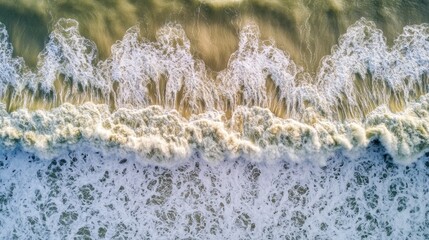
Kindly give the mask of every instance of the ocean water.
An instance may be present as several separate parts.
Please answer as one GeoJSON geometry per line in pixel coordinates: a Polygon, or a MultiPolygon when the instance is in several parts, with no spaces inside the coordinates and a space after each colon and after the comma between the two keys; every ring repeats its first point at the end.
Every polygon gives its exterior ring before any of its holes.
{"type": "Polygon", "coordinates": [[[0,0],[0,165],[0,239],[370,239],[429,239],[428,175],[429,171],[429,3],[422,1],[233,1],[79,1],[57,0],[43,1],[22,0],[13,2],[0,0]]]}

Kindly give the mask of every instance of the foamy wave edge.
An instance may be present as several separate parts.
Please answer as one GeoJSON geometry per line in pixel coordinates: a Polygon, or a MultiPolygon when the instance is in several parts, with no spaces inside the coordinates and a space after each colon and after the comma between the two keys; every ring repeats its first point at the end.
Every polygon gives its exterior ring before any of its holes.
{"type": "Polygon", "coordinates": [[[318,72],[313,76],[291,60],[288,54],[275,47],[274,43],[261,41],[257,25],[248,25],[240,32],[238,49],[231,56],[226,69],[211,76],[204,62],[194,57],[190,49],[190,42],[181,26],[169,23],[158,31],[156,43],[141,38],[138,27],[129,29],[122,40],[112,45],[112,55],[104,61],[97,61],[97,49],[94,43],[79,34],[77,21],[63,18],[55,26],[44,49],[40,54],[36,71],[29,69],[21,57],[15,59],[5,26],[0,23],[0,95],[4,103],[0,103],[0,146],[7,149],[18,148],[35,154],[42,158],[52,158],[66,151],[86,146],[127,157],[135,157],[148,163],[166,166],[186,161],[196,154],[206,161],[214,164],[231,159],[244,158],[250,161],[261,162],[290,161],[294,162],[311,161],[324,166],[337,150],[352,153],[364,149],[373,141],[379,141],[398,164],[411,164],[427,151],[429,82],[427,75],[429,67],[429,51],[428,44],[429,28],[427,24],[407,26],[392,47],[388,47],[382,33],[372,22],[362,19],[350,27],[329,55],[323,58],[318,72]],[[272,113],[272,109],[279,110],[277,115],[272,113]]]}
{"type": "Polygon", "coordinates": [[[107,105],[88,103],[78,106],[67,103],[51,110],[43,110],[31,111],[24,109],[8,113],[4,104],[0,104],[0,145],[6,149],[20,149],[34,154],[43,159],[52,158],[71,150],[84,146],[130,158],[137,158],[149,164],[169,166],[188,161],[193,154],[198,154],[200,158],[210,163],[215,164],[233,159],[242,158],[255,162],[290,161],[294,162],[311,161],[322,166],[330,163],[329,159],[337,151],[352,153],[366,148],[371,141],[378,140],[383,145],[396,163],[403,164],[413,163],[427,151],[429,146],[429,97],[423,96],[404,111],[400,113],[393,113],[385,106],[380,106],[363,121],[336,122],[308,113],[307,123],[276,117],[267,109],[256,107],[238,107],[229,120],[223,112],[213,111],[191,116],[189,120],[184,118],[175,110],[167,110],[158,106],[152,106],[136,110],[123,108],[111,113],[107,105]]]}

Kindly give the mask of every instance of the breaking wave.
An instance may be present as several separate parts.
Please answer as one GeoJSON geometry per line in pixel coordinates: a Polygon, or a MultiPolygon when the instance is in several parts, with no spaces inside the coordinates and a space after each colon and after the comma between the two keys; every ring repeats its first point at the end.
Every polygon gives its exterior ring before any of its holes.
{"type": "Polygon", "coordinates": [[[332,49],[332,53],[322,59],[318,70],[314,75],[296,64],[287,53],[277,48],[274,42],[261,40],[257,24],[244,26],[239,35],[238,49],[231,55],[226,69],[218,72],[209,69],[203,61],[195,57],[183,28],[179,24],[168,23],[157,32],[156,41],[152,42],[142,37],[137,26],[128,30],[123,38],[111,47],[111,57],[99,61],[95,44],[79,34],[77,20],[61,19],[55,26],[43,51],[39,55],[36,69],[28,68],[22,58],[15,57],[4,26],[0,25],[0,130],[1,146],[9,148],[21,148],[40,157],[53,157],[83,144],[110,151],[120,151],[130,157],[136,157],[155,164],[168,165],[185,161],[195,154],[211,163],[242,157],[256,161],[271,162],[281,160],[299,161],[312,160],[323,166],[336,151],[352,153],[365,148],[373,141],[379,141],[397,163],[406,164],[414,162],[428,150],[429,102],[427,73],[429,69],[429,28],[427,24],[407,26],[395,40],[392,46],[388,46],[382,32],[372,22],[362,19],[351,26],[332,49]]]}

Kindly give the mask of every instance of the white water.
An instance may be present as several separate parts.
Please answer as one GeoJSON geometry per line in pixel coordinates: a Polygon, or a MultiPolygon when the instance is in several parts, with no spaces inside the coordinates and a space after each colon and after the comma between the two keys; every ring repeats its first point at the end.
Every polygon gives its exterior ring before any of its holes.
{"type": "Polygon", "coordinates": [[[189,238],[194,239],[266,239],[270,238],[347,239],[365,238],[372,239],[425,239],[429,228],[427,199],[429,119],[429,100],[426,77],[429,66],[428,25],[407,26],[391,47],[387,45],[382,33],[373,23],[362,20],[350,27],[329,56],[323,58],[317,74],[308,73],[272,42],[261,41],[257,25],[249,25],[242,29],[237,51],[232,55],[226,69],[215,73],[192,54],[190,43],[180,25],[169,23],[159,30],[156,43],[141,38],[137,26],[128,30],[123,39],[112,46],[112,55],[104,61],[98,60],[96,45],[80,35],[75,20],[60,20],[55,26],[34,70],[27,67],[21,58],[13,56],[6,29],[0,25],[0,93],[4,101],[0,105],[0,239],[66,238],[149,239],[189,238]]]}
{"type": "Polygon", "coordinates": [[[49,161],[19,151],[3,152],[0,162],[0,239],[68,238],[149,239],[270,239],[294,238],[317,239],[406,239],[424,239],[428,237],[428,175],[429,163],[427,157],[408,167],[393,164],[379,145],[373,145],[364,152],[349,158],[340,153],[335,154],[327,167],[323,168],[306,163],[298,164],[279,163],[273,164],[250,164],[248,160],[228,161],[213,168],[194,156],[187,163],[167,168],[144,165],[139,161],[125,159],[117,154],[105,155],[82,147],[49,161]]]}
{"type": "Polygon", "coordinates": [[[271,161],[284,160],[299,161],[310,160],[323,165],[336,150],[358,151],[367,147],[371,141],[378,139],[397,163],[410,164],[427,151],[428,140],[428,99],[425,79],[429,65],[428,25],[407,26],[391,48],[387,46],[382,34],[373,24],[363,19],[350,27],[329,56],[323,59],[319,71],[314,77],[295,64],[286,53],[276,48],[273,43],[260,41],[257,25],[249,25],[241,31],[238,50],[232,55],[227,68],[216,74],[205,68],[204,62],[193,57],[190,50],[190,43],[180,25],[168,24],[159,30],[156,43],[141,38],[137,27],[131,28],[122,39],[112,46],[112,55],[105,61],[97,61],[96,47],[92,42],[79,35],[77,21],[63,19],[57,23],[44,50],[39,56],[39,63],[35,72],[26,67],[22,59],[13,57],[5,28],[1,27],[1,78],[0,90],[9,105],[18,104],[18,110],[10,113],[6,111],[8,105],[1,105],[0,133],[1,145],[12,149],[18,147],[39,157],[48,158],[62,154],[63,150],[78,148],[82,144],[111,151],[119,150],[131,156],[156,164],[172,164],[185,161],[197,151],[204,160],[212,163],[243,157],[258,161],[271,161]],[[276,117],[266,107],[274,106],[285,111],[285,116],[276,117]],[[270,78],[276,90],[268,91],[266,83],[270,78]],[[367,80],[359,80],[356,76],[372,76],[367,80]],[[26,106],[33,108],[41,110],[26,110],[26,106]],[[175,109],[189,117],[184,118],[175,109]],[[231,117],[227,117],[227,111],[231,111],[231,117]]]}

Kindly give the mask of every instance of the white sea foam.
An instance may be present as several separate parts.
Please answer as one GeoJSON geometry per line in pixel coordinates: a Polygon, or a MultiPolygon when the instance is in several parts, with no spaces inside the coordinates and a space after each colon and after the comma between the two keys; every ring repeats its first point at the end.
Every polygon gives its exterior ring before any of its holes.
{"type": "Polygon", "coordinates": [[[233,108],[240,104],[248,106],[255,106],[268,107],[270,100],[267,95],[266,82],[269,77],[280,91],[276,95],[276,100],[285,100],[287,107],[288,115],[292,116],[296,115],[305,108],[304,101],[311,101],[310,93],[314,93],[314,89],[310,87],[298,82],[298,74],[303,72],[303,69],[295,64],[286,53],[277,48],[270,42],[261,43],[259,33],[258,27],[254,25],[248,25],[241,31],[238,49],[230,58],[227,68],[218,75],[221,85],[219,92],[224,96],[226,101],[229,101],[233,108]]]}
{"type": "Polygon", "coordinates": [[[408,102],[413,100],[412,96],[417,97],[416,89],[421,90],[423,95],[428,91],[426,80],[429,62],[428,42],[427,38],[429,29],[426,24],[405,27],[403,33],[395,40],[395,44],[389,49],[381,31],[373,23],[363,19],[347,29],[347,33],[341,37],[338,46],[333,47],[332,54],[323,59],[317,78],[319,91],[325,93],[327,107],[332,110],[336,105],[343,104],[340,108],[346,105],[356,106],[359,112],[353,114],[363,116],[368,109],[370,104],[388,104],[390,98],[397,98],[394,100],[408,102]],[[359,84],[356,74],[364,78],[371,74],[370,83],[359,92],[355,83],[359,84]],[[341,103],[344,97],[346,103],[341,103]]]}
{"type": "Polygon", "coordinates": [[[379,146],[372,146],[351,159],[339,153],[334,156],[327,167],[321,168],[312,164],[291,164],[279,162],[274,164],[252,164],[245,160],[228,161],[218,166],[210,166],[195,156],[188,162],[177,166],[166,168],[143,164],[139,161],[123,158],[120,153],[105,155],[83,147],[47,161],[19,151],[2,151],[0,155],[0,239],[64,238],[97,238],[118,239],[128,238],[147,239],[270,239],[297,238],[320,239],[406,239],[423,239],[428,237],[428,210],[427,172],[429,164],[427,157],[408,167],[392,164],[379,146]]]}
{"type": "Polygon", "coordinates": [[[112,48],[112,56],[104,62],[100,63],[102,74],[111,84],[115,82],[119,82],[119,90],[117,94],[117,102],[119,106],[133,106],[137,107],[146,106],[152,103],[162,104],[168,107],[173,108],[177,107],[180,109],[186,107],[195,111],[202,111],[200,103],[204,103],[205,107],[209,108],[213,108],[215,94],[213,94],[214,87],[210,85],[207,79],[205,65],[201,60],[194,59],[190,51],[190,43],[186,36],[184,31],[180,25],[174,24],[168,24],[160,29],[157,34],[157,42],[153,43],[146,40],[140,41],[139,27],[134,27],[128,30],[122,41],[116,43],[112,48]],[[151,101],[148,86],[152,82],[155,86],[154,94],[157,99],[151,101]],[[183,91],[183,96],[178,96],[180,91],[183,91]],[[163,86],[162,80],[166,81],[163,86]]]}
{"type": "Polygon", "coordinates": [[[1,24],[0,47],[1,54],[0,91],[6,103],[1,105],[0,137],[2,146],[22,148],[39,156],[61,155],[61,151],[85,144],[108,150],[118,150],[156,164],[171,164],[184,161],[197,152],[204,160],[213,163],[245,156],[254,161],[276,161],[280,160],[301,161],[309,159],[323,165],[336,150],[352,152],[367,147],[371,141],[379,140],[396,162],[406,164],[413,162],[428,150],[428,102],[426,76],[429,66],[428,25],[407,26],[392,47],[388,47],[380,30],[372,23],[363,19],[352,25],[334,48],[331,55],[324,57],[318,75],[313,77],[292,61],[288,54],[276,48],[274,43],[260,41],[258,26],[248,25],[241,30],[238,49],[231,57],[226,69],[216,74],[207,69],[203,61],[193,57],[189,41],[180,25],[169,23],[159,30],[155,42],[141,38],[138,27],[130,28],[122,39],[112,46],[112,55],[104,61],[97,62],[97,51],[94,43],[80,35],[77,21],[62,19],[55,26],[44,51],[40,54],[37,69],[31,72],[20,58],[14,58],[5,27],[1,24]],[[59,107],[29,111],[24,107],[12,112],[7,112],[17,97],[21,97],[24,106],[41,95],[46,105],[59,107]],[[285,116],[276,116],[268,109],[274,105],[278,108],[284,108],[285,116]],[[275,90],[268,90],[267,80],[272,82],[275,90]],[[90,103],[93,98],[101,104],[90,103]],[[403,107],[392,108],[392,103],[403,107]]]}
{"type": "Polygon", "coordinates": [[[0,87],[0,91],[3,96],[5,94],[9,86],[15,88],[13,89],[21,90],[21,76],[22,72],[21,71],[24,65],[24,62],[22,58],[12,58],[13,48],[9,42],[8,35],[7,31],[4,25],[0,23],[0,83],[1,81],[0,87]]]}
{"type": "Polygon", "coordinates": [[[0,104],[0,239],[68,238],[207,239],[278,239],[289,238],[328,239],[332,238],[411,239],[428,238],[427,171],[429,164],[426,154],[429,147],[429,98],[427,94],[426,75],[429,68],[428,25],[407,26],[391,47],[387,45],[382,33],[373,23],[362,20],[350,27],[329,56],[323,59],[318,73],[312,76],[291,60],[288,54],[276,48],[274,43],[260,41],[258,26],[250,25],[242,28],[238,48],[223,71],[214,73],[192,54],[190,43],[180,25],[170,23],[160,29],[155,42],[142,38],[137,27],[130,28],[123,38],[112,46],[112,55],[104,61],[98,61],[96,45],[79,34],[77,21],[62,19],[55,25],[35,70],[30,70],[21,58],[15,57],[4,26],[0,24],[0,94],[4,102],[0,104]],[[285,115],[275,116],[273,105],[284,110],[285,115]],[[42,101],[41,105],[31,106],[36,101],[42,101]]]}
{"type": "Polygon", "coordinates": [[[96,105],[92,103],[86,103],[80,106],[65,104],[55,109],[31,111],[23,109],[8,113],[3,106],[0,117],[0,135],[3,147],[22,148],[26,151],[48,158],[61,154],[63,150],[73,149],[83,144],[110,151],[122,151],[129,157],[137,157],[156,164],[174,164],[185,161],[194,153],[199,153],[204,160],[213,163],[245,156],[254,161],[276,161],[281,160],[302,161],[309,159],[325,166],[327,158],[337,150],[352,151],[366,148],[371,141],[378,139],[397,163],[408,164],[413,162],[424,153],[428,147],[429,132],[427,120],[429,113],[429,99],[423,98],[402,113],[392,113],[385,107],[381,107],[369,115],[365,122],[336,122],[320,118],[312,123],[305,123],[294,120],[276,117],[267,109],[256,107],[238,107],[231,118],[227,119],[222,113],[216,112],[194,115],[190,120],[183,118],[176,110],[166,110],[158,106],[153,106],[137,110],[121,108],[111,113],[106,105],[96,105]]]}

